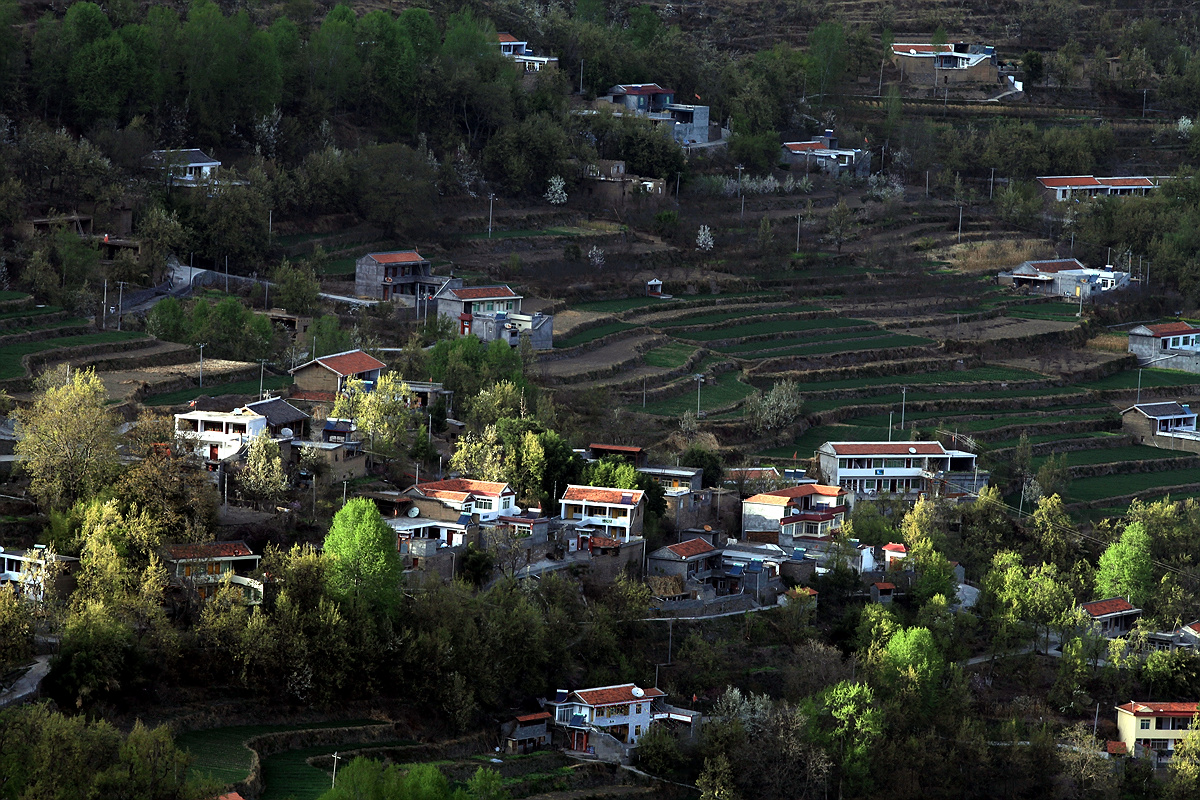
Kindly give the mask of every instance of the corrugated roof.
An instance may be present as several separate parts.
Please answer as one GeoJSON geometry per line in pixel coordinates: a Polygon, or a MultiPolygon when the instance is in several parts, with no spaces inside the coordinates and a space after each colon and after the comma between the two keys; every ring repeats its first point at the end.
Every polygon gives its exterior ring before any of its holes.
{"type": "Polygon", "coordinates": [[[1132,187],[1153,188],[1157,185],[1149,177],[1120,177],[1098,178],[1097,180],[1102,184],[1107,186],[1122,187],[1132,187]]]}
{"type": "Polygon", "coordinates": [[[250,557],[254,555],[244,541],[233,541],[231,542],[215,542],[199,544],[183,544],[171,545],[165,548],[168,556],[171,560],[187,560],[225,558],[250,557]]]}
{"type": "Polygon", "coordinates": [[[1160,402],[1162,403],[1142,404],[1133,407],[1148,417],[1155,418],[1160,418],[1186,416],[1194,414],[1177,402],[1160,402]]]}
{"type": "Polygon", "coordinates": [[[1065,270],[1086,269],[1085,265],[1076,258],[1066,259],[1036,260],[1024,262],[1018,266],[1018,270],[1022,267],[1029,267],[1041,273],[1056,273],[1065,270]]]}
{"type": "Polygon", "coordinates": [[[369,257],[381,264],[412,263],[418,263],[426,261],[416,250],[409,251],[398,251],[375,253],[368,254],[369,257]]]}
{"type": "Polygon", "coordinates": [[[1123,598],[1119,597],[1085,603],[1081,607],[1085,612],[1094,617],[1106,616],[1110,614],[1128,612],[1138,610],[1123,598]]]}
{"type": "Polygon", "coordinates": [[[602,503],[610,505],[636,506],[641,500],[644,493],[640,490],[629,490],[599,487],[568,485],[561,500],[568,501],[602,503]]]}
{"type": "Polygon", "coordinates": [[[699,538],[695,538],[687,541],[667,546],[667,549],[682,558],[688,558],[697,556],[712,552],[716,552],[716,548],[703,539],[699,538]]]}
{"type": "Polygon", "coordinates": [[[940,443],[936,442],[829,442],[836,456],[859,456],[892,455],[901,457],[915,455],[946,455],[946,451],[940,443]]]}
{"type": "Polygon", "coordinates": [[[637,684],[630,683],[622,685],[579,690],[574,693],[590,706],[608,705],[647,701],[653,698],[665,696],[664,692],[656,688],[644,688],[642,697],[635,697],[632,692],[637,684]]]}

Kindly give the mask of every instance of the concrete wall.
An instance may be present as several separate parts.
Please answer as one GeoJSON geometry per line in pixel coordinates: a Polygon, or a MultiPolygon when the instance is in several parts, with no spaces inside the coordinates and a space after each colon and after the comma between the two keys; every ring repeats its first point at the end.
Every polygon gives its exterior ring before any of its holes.
{"type": "Polygon", "coordinates": [[[930,57],[912,56],[904,54],[894,54],[893,63],[902,71],[904,79],[915,83],[931,85],[935,84],[940,87],[951,85],[990,83],[997,83],[998,79],[997,67],[988,58],[973,66],[965,69],[935,69],[935,59],[930,57]]]}
{"type": "Polygon", "coordinates": [[[293,377],[295,387],[300,390],[309,391],[338,392],[338,375],[326,368],[318,364],[313,364],[296,372],[293,377]]]}

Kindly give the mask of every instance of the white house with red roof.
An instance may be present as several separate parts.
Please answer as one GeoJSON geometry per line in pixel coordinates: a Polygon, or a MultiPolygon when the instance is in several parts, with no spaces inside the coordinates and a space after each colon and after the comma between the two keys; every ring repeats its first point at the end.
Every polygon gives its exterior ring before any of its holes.
{"type": "Polygon", "coordinates": [[[1194,357],[1200,353],[1200,328],[1186,321],[1171,322],[1147,325],[1138,325],[1129,331],[1129,352],[1134,354],[1142,364],[1154,359],[1161,359],[1163,367],[1193,371],[1194,357]],[[1164,356],[1172,356],[1172,360],[1166,360],[1164,356]]]}
{"type": "Polygon", "coordinates": [[[742,502],[742,534],[748,537],[753,532],[768,533],[775,537],[774,543],[790,549],[792,537],[803,534],[824,535],[833,533],[841,528],[846,514],[853,507],[853,493],[842,487],[811,483],[753,495],[742,502]]]}
{"type": "Polygon", "coordinates": [[[908,554],[906,545],[902,543],[894,543],[890,542],[883,545],[881,549],[884,561],[884,569],[888,571],[900,568],[900,563],[906,559],[908,554]]]}
{"type": "Polygon", "coordinates": [[[194,544],[170,545],[164,548],[163,559],[171,585],[193,591],[202,600],[213,597],[226,577],[234,585],[241,587],[247,602],[251,604],[261,603],[263,596],[263,583],[245,575],[257,570],[261,557],[253,553],[243,540],[194,544]]]}
{"type": "Polygon", "coordinates": [[[356,260],[355,291],[358,297],[387,301],[400,300],[411,306],[416,304],[418,298],[426,298],[434,294],[451,280],[461,286],[461,280],[432,275],[432,264],[415,250],[368,253],[356,260]]]}
{"type": "Polygon", "coordinates": [[[1197,702],[1143,702],[1133,701],[1116,707],[1119,738],[1125,745],[1128,753],[1136,757],[1150,757],[1160,766],[1170,761],[1178,741],[1188,735],[1198,708],[1197,702]]]}
{"type": "Polygon", "coordinates": [[[419,483],[404,491],[405,495],[435,499],[447,507],[469,517],[473,514],[479,514],[480,522],[495,522],[502,516],[516,516],[521,514],[521,509],[516,504],[516,494],[508,483],[458,478],[419,483]]]}
{"type": "Polygon", "coordinates": [[[899,441],[895,442],[825,442],[816,452],[821,472],[827,483],[854,492],[856,497],[875,498],[881,495],[901,495],[914,500],[921,494],[944,496],[959,499],[970,499],[987,484],[989,473],[978,469],[977,456],[967,451],[947,449],[940,442],[899,441]]]}
{"type": "Polygon", "coordinates": [[[1044,195],[1049,199],[1060,202],[1069,200],[1102,196],[1142,196],[1159,187],[1159,179],[1147,176],[1107,177],[1097,177],[1089,175],[1080,176],[1041,176],[1036,179],[1041,187],[1044,195]]]}
{"type": "Polygon", "coordinates": [[[293,383],[292,399],[316,402],[332,402],[344,389],[348,380],[352,378],[365,382],[368,389],[372,388],[381,375],[388,368],[386,364],[361,350],[357,349],[319,357],[292,369],[293,383]]]}
{"type": "Polygon", "coordinates": [[[466,287],[447,284],[433,296],[437,303],[438,314],[453,321],[461,335],[473,334],[485,342],[501,340],[515,347],[519,345],[521,338],[527,337],[535,350],[550,349],[553,345],[553,317],[539,312],[531,315],[521,313],[522,297],[505,284],[489,286],[466,287]]]}
{"type": "Polygon", "coordinates": [[[1123,636],[1129,632],[1142,614],[1142,609],[1136,608],[1126,598],[1116,597],[1081,604],[1080,608],[1096,633],[1107,638],[1115,638],[1123,636]]]}
{"type": "Polygon", "coordinates": [[[780,156],[782,163],[802,168],[808,171],[820,171],[836,176],[844,172],[848,172],[857,177],[867,177],[870,172],[871,154],[870,150],[839,148],[837,139],[832,129],[826,129],[821,137],[811,140],[784,143],[781,147],[780,156]]]}
{"type": "Polygon", "coordinates": [[[653,701],[666,697],[666,693],[657,688],[642,688],[632,683],[584,689],[572,691],[559,690],[554,700],[546,702],[546,707],[553,715],[555,725],[565,732],[570,750],[586,752],[593,746],[592,738],[597,734],[608,734],[621,743],[633,745],[645,734],[656,717],[665,716],[666,711],[658,711],[652,707],[653,701]]]}
{"type": "Polygon", "coordinates": [[[643,491],[591,486],[568,485],[560,501],[560,513],[564,522],[574,525],[577,530],[587,529],[603,536],[626,541],[641,536],[644,521],[645,499],[643,491]]]}
{"type": "Polygon", "coordinates": [[[1105,269],[1089,268],[1075,258],[1035,260],[1026,261],[1011,270],[999,273],[997,283],[1043,295],[1087,299],[1102,293],[1129,287],[1131,279],[1130,273],[1114,269],[1110,264],[1105,269]]]}
{"type": "Polygon", "coordinates": [[[521,40],[507,32],[497,32],[497,40],[501,53],[515,62],[523,68],[525,72],[539,72],[546,69],[557,69],[558,59],[554,57],[536,56],[526,40],[521,40]]]}

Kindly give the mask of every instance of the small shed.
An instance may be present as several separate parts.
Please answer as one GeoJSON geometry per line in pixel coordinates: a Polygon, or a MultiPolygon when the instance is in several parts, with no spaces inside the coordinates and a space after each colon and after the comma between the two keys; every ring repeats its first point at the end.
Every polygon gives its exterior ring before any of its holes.
{"type": "Polygon", "coordinates": [[[539,712],[515,717],[504,725],[505,751],[510,754],[523,754],[531,752],[546,746],[549,741],[549,724],[551,720],[551,714],[547,712],[539,712]]]}

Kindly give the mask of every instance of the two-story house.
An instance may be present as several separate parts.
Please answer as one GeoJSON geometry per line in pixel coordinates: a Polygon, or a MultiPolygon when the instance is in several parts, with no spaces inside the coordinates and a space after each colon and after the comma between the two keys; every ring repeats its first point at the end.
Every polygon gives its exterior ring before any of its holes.
{"type": "Polygon", "coordinates": [[[257,570],[261,557],[253,553],[243,541],[199,543],[166,546],[163,554],[170,584],[195,593],[202,601],[215,595],[222,582],[228,577],[233,585],[241,587],[247,604],[260,604],[263,597],[263,583],[246,575],[257,570]]]}
{"type": "Polygon", "coordinates": [[[558,59],[554,57],[537,56],[528,45],[528,41],[519,39],[507,32],[497,32],[497,39],[502,54],[511,59],[527,73],[536,73],[545,70],[558,69],[558,59]]]}
{"type": "Polygon", "coordinates": [[[359,349],[319,357],[291,370],[294,388],[291,396],[296,399],[314,402],[333,402],[344,389],[348,380],[355,379],[362,381],[370,391],[388,365],[359,349]]]}
{"type": "Polygon", "coordinates": [[[816,452],[821,471],[828,483],[852,491],[859,497],[874,498],[880,495],[900,495],[913,500],[921,494],[958,498],[971,498],[988,483],[989,473],[978,468],[976,455],[967,451],[949,450],[939,442],[825,442],[816,452]]]}
{"type": "Polygon", "coordinates": [[[560,501],[560,512],[563,520],[580,528],[591,528],[608,537],[627,540],[641,536],[644,520],[645,499],[643,491],[586,486],[568,485],[560,501]]]}
{"type": "Polygon", "coordinates": [[[221,411],[193,411],[175,415],[175,426],[176,438],[190,444],[196,453],[212,465],[237,456],[256,436],[268,430],[267,417],[246,407],[242,407],[229,412],[221,411]]]}
{"type": "Polygon", "coordinates": [[[256,402],[247,404],[246,408],[255,413],[260,414],[265,418],[267,432],[274,437],[303,438],[306,434],[307,425],[310,419],[309,415],[293,406],[280,398],[268,398],[256,402]]]}
{"type": "Polygon", "coordinates": [[[469,287],[455,287],[447,284],[434,295],[437,305],[438,314],[453,321],[462,336],[473,332],[472,323],[476,315],[520,314],[522,297],[506,285],[500,285],[469,287]]]}
{"type": "Polygon", "coordinates": [[[721,565],[721,551],[702,538],[694,538],[679,543],[665,546],[649,554],[648,559],[648,572],[652,575],[675,576],[687,581],[706,582],[721,565]]]}
{"type": "Polygon", "coordinates": [[[411,306],[420,298],[430,297],[454,279],[461,286],[461,280],[432,275],[432,264],[415,250],[369,253],[357,259],[355,274],[355,294],[361,297],[385,301],[401,300],[411,306]]]}
{"type": "Polygon", "coordinates": [[[654,718],[651,701],[667,696],[658,688],[643,689],[632,683],[570,691],[559,690],[554,701],[548,701],[546,705],[553,715],[554,724],[565,732],[570,750],[585,752],[592,746],[590,739],[597,732],[610,735],[622,743],[636,744],[639,738],[647,732],[654,718]]]}
{"type": "Polygon", "coordinates": [[[478,513],[480,522],[496,522],[501,515],[510,516],[520,515],[521,510],[516,504],[516,494],[508,483],[475,480],[463,478],[454,478],[417,484],[404,491],[409,496],[435,499],[447,506],[468,515],[478,513]]]}
{"type": "Polygon", "coordinates": [[[773,542],[786,549],[791,547],[791,538],[800,535],[827,535],[839,530],[853,505],[853,493],[843,487],[809,483],[754,495],[743,501],[742,522],[743,535],[758,540],[773,542]],[[752,533],[767,536],[752,536],[752,533]]]}
{"type": "Polygon", "coordinates": [[[49,552],[45,545],[36,545],[30,549],[8,549],[0,547],[0,585],[12,583],[19,594],[39,600],[45,596],[45,589],[49,586],[65,594],[73,585],[73,575],[79,564],[79,558],[49,552]]]}
{"type": "Polygon", "coordinates": [[[1170,761],[1178,741],[1188,735],[1194,717],[1198,709],[1197,702],[1141,702],[1133,701],[1116,707],[1119,738],[1125,745],[1129,754],[1135,757],[1151,757],[1157,765],[1161,766],[1170,761]]]}

